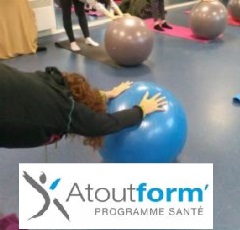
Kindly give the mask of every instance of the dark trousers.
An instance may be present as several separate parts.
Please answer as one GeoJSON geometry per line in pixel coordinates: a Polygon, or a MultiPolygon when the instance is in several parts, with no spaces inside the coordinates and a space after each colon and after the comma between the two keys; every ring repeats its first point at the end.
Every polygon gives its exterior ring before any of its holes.
{"type": "Polygon", "coordinates": [[[151,0],[152,15],[154,19],[154,21],[157,21],[158,19],[165,20],[165,11],[164,0],[151,0]]]}
{"type": "Polygon", "coordinates": [[[86,16],[84,7],[84,3],[77,0],[59,0],[62,10],[63,25],[67,35],[70,42],[74,42],[75,40],[75,39],[72,26],[71,9],[73,3],[74,7],[74,9],[76,14],[78,18],[79,24],[82,30],[82,32],[85,38],[90,36],[89,33],[88,22],[86,16]]]}

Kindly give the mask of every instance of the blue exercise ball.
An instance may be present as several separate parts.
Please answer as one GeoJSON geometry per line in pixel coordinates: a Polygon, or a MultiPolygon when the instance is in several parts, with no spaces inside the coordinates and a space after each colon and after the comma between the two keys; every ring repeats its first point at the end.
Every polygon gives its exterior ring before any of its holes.
{"type": "Polygon", "coordinates": [[[166,111],[162,112],[156,112],[146,116],[140,125],[128,128],[114,134],[108,135],[104,138],[104,144],[100,151],[100,155],[102,156],[104,162],[109,163],[171,163],[175,161],[185,145],[187,134],[187,119],[183,107],[172,93],[152,82],[137,82],[133,84],[131,88],[123,93],[118,97],[110,101],[108,105],[108,111],[110,113],[133,107],[135,105],[139,104],[145,93],[148,91],[150,97],[158,93],[165,97],[168,103],[165,107],[166,111]]]}

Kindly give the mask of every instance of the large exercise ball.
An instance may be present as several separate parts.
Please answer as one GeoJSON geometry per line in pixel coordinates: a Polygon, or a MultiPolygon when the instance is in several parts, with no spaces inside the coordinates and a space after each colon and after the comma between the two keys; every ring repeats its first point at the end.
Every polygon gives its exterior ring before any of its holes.
{"type": "Polygon", "coordinates": [[[149,29],[144,21],[140,18],[133,16],[125,16],[121,18],[113,21],[108,24],[105,34],[105,46],[106,50],[109,55],[117,64],[125,66],[134,66],[140,64],[148,58],[152,50],[153,46],[153,32],[149,29]]]}
{"type": "Polygon", "coordinates": [[[104,138],[104,143],[100,153],[104,162],[111,163],[166,163],[175,162],[184,147],[187,135],[187,119],[183,107],[174,95],[167,90],[151,82],[135,82],[131,88],[123,93],[118,97],[109,102],[108,106],[108,110],[110,113],[133,107],[134,105],[138,105],[145,93],[148,91],[150,97],[158,93],[165,97],[168,103],[165,107],[166,111],[162,112],[156,112],[145,117],[141,124],[133,127],[127,128],[117,133],[109,135],[104,138]]]}
{"type": "Polygon", "coordinates": [[[214,39],[216,38],[223,33],[226,27],[227,23],[227,18],[228,14],[227,9],[220,1],[216,0],[211,0],[207,1],[202,1],[194,6],[192,10],[191,9],[190,20],[190,27],[194,35],[199,38],[206,39],[214,39]]]}
{"type": "Polygon", "coordinates": [[[240,22],[240,0],[230,0],[227,6],[228,8],[229,13],[233,19],[240,22]]]}

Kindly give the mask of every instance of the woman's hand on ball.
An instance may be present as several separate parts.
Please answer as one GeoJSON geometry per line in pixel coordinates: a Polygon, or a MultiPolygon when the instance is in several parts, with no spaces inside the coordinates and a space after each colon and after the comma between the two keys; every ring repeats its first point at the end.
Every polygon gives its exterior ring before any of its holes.
{"type": "Polygon", "coordinates": [[[133,83],[132,81],[125,81],[127,82],[122,82],[122,83],[115,87],[110,91],[105,92],[106,97],[109,99],[117,97],[125,91],[130,88],[133,83]]]}
{"type": "Polygon", "coordinates": [[[144,114],[144,116],[157,111],[165,111],[165,110],[164,106],[168,103],[167,102],[165,97],[161,97],[161,94],[159,93],[156,94],[150,98],[149,97],[149,92],[146,92],[141,101],[139,105],[142,109],[144,114]]]}

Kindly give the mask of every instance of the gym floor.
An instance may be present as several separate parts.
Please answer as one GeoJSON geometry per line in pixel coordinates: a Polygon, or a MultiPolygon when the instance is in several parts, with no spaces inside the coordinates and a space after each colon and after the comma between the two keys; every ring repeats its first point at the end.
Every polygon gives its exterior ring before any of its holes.
{"type": "MultiPolygon", "coordinates": [[[[240,92],[240,67],[239,63],[240,47],[239,43],[240,27],[228,25],[222,38],[205,44],[164,35],[154,32],[154,48],[148,60],[138,67],[126,68],[116,68],[55,47],[54,42],[67,38],[65,34],[61,34],[40,39],[40,43],[47,47],[47,51],[33,55],[21,56],[2,62],[25,71],[43,70],[47,65],[55,66],[62,70],[79,72],[85,75],[93,86],[103,89],[108,89],[126,80],[141,81],[152,81],[168,89],[180,100],[186,111],[189,129],[186,145],[179,159],[179,163],[214,163],[214,230],[240,230],[240,224],[239,214],[240,210],[239,199],[240,185],[240,107],[232,101],[234,95],[240,92]]],[[[101,162],[99,155],[88,148],[81,145],[81,137],[70,140],[61,140],[58,144],[40,148],[15,150],[0,149],[0,211],[4,213],[18,213],[18,163],[43,163],[47,162],[56,163],[80,162],[89,163],[101,162]]],[[[188,15],[183,12],[189,9],[193,6],[183,6],[175,8],[168,9],[167,20],[172,24],[188,27],[188,15]]],[[[91,34],[93,38],[103,44],[106,24],[91,28],[91,34]]],[[[76,31],[76,35],[82,36],[80,31],[76,31]]]]}

